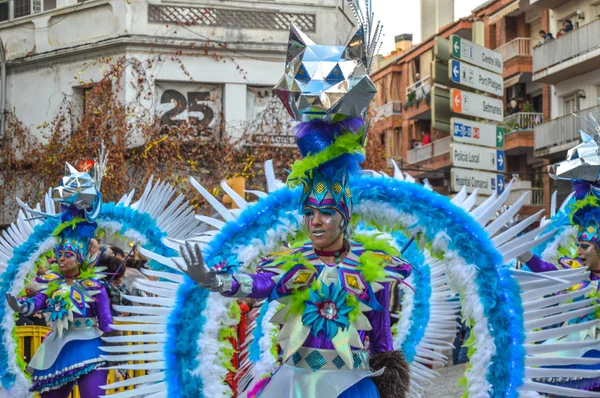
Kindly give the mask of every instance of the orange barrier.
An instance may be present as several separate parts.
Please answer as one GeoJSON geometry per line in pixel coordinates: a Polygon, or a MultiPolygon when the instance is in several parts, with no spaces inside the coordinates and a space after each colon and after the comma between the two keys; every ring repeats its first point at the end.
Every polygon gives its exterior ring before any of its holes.
{"type": "MultiPolygon", "coordinates": [[[[41,344],[44,338],[51,330],[49,327],[41,326],[17,326],[16,330],[16,334],[18,338],[18,353],[27,363],[35,353],[41,344]]],[[[124,379],[124,377],[117,370],[110,370],[108,376],[107,385],[124,379]]],[[[125,377],[126,379],[146,375],[145,370],[128,370],[125,377]]],[[[136,386],[122,387],[121,388],[108,390],[106,394],[111,394],[128,390],[132,390],[136,386]]],[[[80,398],[78,387],[76,385],[69,397],[70,398],[80,398]]],[[[126,335],[143,334],[142,332],[122,332],[126,335]]],[[[129,364],[139,364],[144,363],[144,361],[130,361],[129,364]]],[[[39,393],[34,396],[39,398],[39,393]]],[[[141,343],[133,343],[136,344],[143,344],[141,343]]],[[[130,343],[128,345],[134,345],[130,343]]]]}

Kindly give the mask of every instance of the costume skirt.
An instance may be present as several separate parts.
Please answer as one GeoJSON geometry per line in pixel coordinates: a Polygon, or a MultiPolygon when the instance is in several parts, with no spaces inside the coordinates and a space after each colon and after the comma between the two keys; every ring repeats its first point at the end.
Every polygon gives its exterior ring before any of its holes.
{"type": "Polygon", "coordinates": [[[89,340],[74,340],[69,342],[62,347],[55,361],[49,368],[42,370],[34,369],[32,379],[33,385],[30,391],[36,391],[41,393],[57,389],[71,382],[105,364],[105,362],[99,357],[102,353],[99,347],[102,345],[100,337],[89,340]]]}

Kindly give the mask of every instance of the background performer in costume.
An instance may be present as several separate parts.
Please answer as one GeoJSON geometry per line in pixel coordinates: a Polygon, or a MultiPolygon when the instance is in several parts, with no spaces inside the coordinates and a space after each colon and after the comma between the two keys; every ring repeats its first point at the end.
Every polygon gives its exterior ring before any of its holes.
{"type": "Polygon", "coordinates": [[[52,323],[52,331],[45,339],[27,366],[32,373],[32,390],[41,393],[41,398],[67,398],[77,382],[82,398],[95,398],[105,393],[100,387],[107,382],[107,370],[97,369],[106,364],[101,357],[101,336],[111,331],[112,318],[110,310],[110,300],[104,286],[99,280],[105,276],[94,267],[98,257],[97,244],[94,240],[97,225],[93,220],[93,214],[87,211],[101,206],[101,198],[90,175],[79,172],[67,163],[67,170],[61,186],[54,189],[54,197],[61,205],[61,221],[54,233],[58,241],[55,249],[56,265],[47,273],[36,280],[44,285],[43,290],[32,298],[21,300],[7,293],[6,297],[9,305],[16,312],[27,316],[39,311],[47,312],[52,323]]]}

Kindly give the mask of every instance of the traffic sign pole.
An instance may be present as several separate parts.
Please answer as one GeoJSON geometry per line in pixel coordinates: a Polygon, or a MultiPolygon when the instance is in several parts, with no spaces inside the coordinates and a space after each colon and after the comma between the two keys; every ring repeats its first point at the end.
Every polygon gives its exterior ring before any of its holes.
{"type": "Polygon", "coordinates": [[[502,96],[504,89],[504,82],[502,76],[457,60],[450,60],[448,72],[449,76],[449,80],[457,84],[470,88],[492,94],[498,96],[502,96]]]}
{"type": "Polygon", "coordinates": [[[450,96],[452,112],[478,118],[482,118],[497,121],[503,121],[503,104],[502,100],[484,96],[467,91],[456,89],[450,89],[450,96]]]}

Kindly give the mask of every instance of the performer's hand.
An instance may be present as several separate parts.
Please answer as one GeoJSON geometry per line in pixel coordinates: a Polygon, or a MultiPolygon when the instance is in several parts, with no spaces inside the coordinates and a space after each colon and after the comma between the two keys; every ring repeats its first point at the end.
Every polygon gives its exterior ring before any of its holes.
{"type": "Polygon", "coordinates": [[[20,314],[24,314],[28,312],[28,306],[26,303],[20,302],[17,298],[12,295],[8,293],[6,293],[6,299],[9,306],[16,312],[20,314]]]}
{"type": "Polygon", "coordinates": [[[187,266],[188,267],[184,269],[181,265],[177,264],[179,268],[200,286],[214,292],[222,292],[223,286],[223,281],[219,276],[217,271],[209,269],[205,264],[200,248],[196,243],[193,247],[189,242],[186,242],[186,246],[180,246],[180,253],[187,266]]]}

